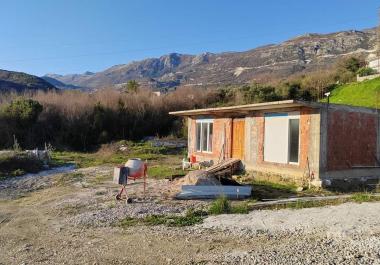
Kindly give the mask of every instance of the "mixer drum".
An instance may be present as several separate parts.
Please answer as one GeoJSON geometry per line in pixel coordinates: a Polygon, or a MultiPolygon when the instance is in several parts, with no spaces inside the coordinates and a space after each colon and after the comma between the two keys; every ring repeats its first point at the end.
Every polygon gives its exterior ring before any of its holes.
{"type": "Polygon", "coordinates": [[[128,167],[129,169],[129,176],[133,178],[138,178],[143,176],[144,174],[145,169],[145,165],[143,161],[140,159],[130,159],[125,163],[125,167],[128,167]]]}

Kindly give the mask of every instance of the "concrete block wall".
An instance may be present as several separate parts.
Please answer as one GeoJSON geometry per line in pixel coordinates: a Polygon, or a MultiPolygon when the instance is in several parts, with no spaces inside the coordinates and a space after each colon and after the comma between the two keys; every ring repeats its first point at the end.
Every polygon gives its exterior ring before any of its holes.
{"type": "Polygon", "coordinates": [[[321,109],[321,136],[323,140],[321,144],[321,163],[320,167],[322,179],[336,179],[359,178],[380,178],[379,157],[380,159],[380,129],[379,116],[376,110],[344,106],[340,107],[333,105],[321,109]]]}
{"type": "Polygon", "coordinates": [[[265,128],[264,119],[264,114],[269,112],[267,111],[263,111],[255,112],[246,118],[246,134],[245,157],[245,161],[246,169],[267,173],[271,173],[280,175],[284,178],[288,178],[294,181],[300,181],[310,173],[318,180],[319,174],[319,152],[320,140],[319,142],[320,129],[319,110],[304,107],[300,108],[295,108],[279,109],[274,112],[287,112],[300,111],[300,151],[299,164],[283,164],[264,161],[264,133],[265,128]]]}

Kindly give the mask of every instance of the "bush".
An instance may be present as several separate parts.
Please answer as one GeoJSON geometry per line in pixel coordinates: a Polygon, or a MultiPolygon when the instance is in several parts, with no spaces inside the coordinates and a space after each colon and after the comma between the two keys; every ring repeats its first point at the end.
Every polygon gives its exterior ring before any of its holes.
{"type": "Polygon", "coordinates": [[[25,154],[21,153],[11,153],[7,154],[0,155],[0,179],[12,176],[16,176],[21,175],[27,173],[36,173],[43,169],[43,163],[39,160],[33,158],[25,154]]]}
{"type": "Polygon", "coordinates": [[[13,139],[17,138],[22,146],[28,145],[28,143],[33,141],[36,127],[36,123],[43,109],[42,105],[38,102],[34,100],[30,99],[17,99],[6,104],[1,108],[0,113],[0,148],[3,147],[7,148],[11,146],[16,141],[13,139]]]}
{"type": "Polygon", "coordinates": [[[231,207],[230,203],[226,197],[224,196],[222,196],[218,198],[210,205],[209,212],[209,214],[214,215],[222,214],[226,214],[231,212],[231,207]]]}
{"type": "Polygon", "coordinates": [[[360,68],[357,72],[357,74],[361,77],[372,75],[377,73],[378,72],[374,69],[369,67],[364,67],[360,68]]]}
{"type": "Polygon", "coordinates": [[[139,89],[132,93],[122,93],[113,89],[104,89],[92,94],[76,91],[37,93],[22,99],[17,99],[17,95],[9,95],[3,99],[0,95],[0,106],[3,110],[0,116],[0,148],[10,148],[13,143],[13,135],[15,135],[23,148],[30,148],[43,147],[45,142],[49,142],[61,150],[66,148],[84,151],[92,150],[103,144],[111,141],[126,140],[139,140],[147,136],[183,135],[181,118],[167,114],[171,111],[206,107],[217,99],[211,90],[203,89],[179,88],[175,92],[159,97],[147,90],[139,89]]]}

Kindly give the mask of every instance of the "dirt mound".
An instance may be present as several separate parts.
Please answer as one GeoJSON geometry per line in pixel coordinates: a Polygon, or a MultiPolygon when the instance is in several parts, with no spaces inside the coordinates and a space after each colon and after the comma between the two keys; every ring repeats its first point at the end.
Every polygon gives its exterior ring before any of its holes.
{"type": "Polygon", "coordinates": [[[180,192],[183,185],[195,185],[199,186],[218,185],[222,185],[213,175],[203,170],[197,170],[189,172],[186,176],[176,179],[171,183],[170,189],[172,191],[170,192],[172,196],[173,196],[180,192]]]}

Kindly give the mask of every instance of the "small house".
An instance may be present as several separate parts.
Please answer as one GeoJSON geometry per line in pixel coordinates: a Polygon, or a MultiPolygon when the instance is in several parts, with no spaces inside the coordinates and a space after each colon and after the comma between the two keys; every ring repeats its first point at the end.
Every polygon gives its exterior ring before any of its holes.
{"type": "Polygon", "coordinates": [[[199,109],[171,112],[170,114],[187,118],[188,122],[188,155],[196,157],[197,161],[209,161],[215,164],[227,158],[237,158],[241,160],[245,170],[273,174],[299,182],[307,180],[315,185],[328,185],[334,180],[378,178],[380,174],[380,127],[378,110],[374,109],[325,103],[320,103],[291,100],[225,107],[199,109]]]}

